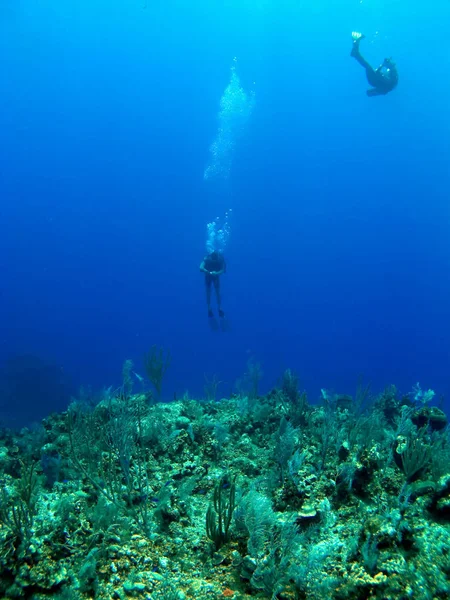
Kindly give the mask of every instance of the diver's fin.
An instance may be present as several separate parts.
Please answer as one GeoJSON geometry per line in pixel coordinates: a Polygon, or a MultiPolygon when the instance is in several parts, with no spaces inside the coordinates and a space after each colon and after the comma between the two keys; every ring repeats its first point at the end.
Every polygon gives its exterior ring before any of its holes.
{"type": "Polygon", "coordinates": [[[371,88],[366,91],[366,93],[368,97],[372,97],[380,95],[386,95],[382,92],[381,92],[375,88],[371,88]]]}
{"type": "Polygon", "coordinates": [[[225,318],[221,318],[220,321],[220,328],[222,332],[226,332],[230,331],[230,324],[229,320],[225,318]]]}
{"type": "Polygon", "coordinates": [[[208,320],[208,322],[209,326],[212,331],[219,331],[219,325],[218,320],[214,317],[210,317],[208,320]]]}

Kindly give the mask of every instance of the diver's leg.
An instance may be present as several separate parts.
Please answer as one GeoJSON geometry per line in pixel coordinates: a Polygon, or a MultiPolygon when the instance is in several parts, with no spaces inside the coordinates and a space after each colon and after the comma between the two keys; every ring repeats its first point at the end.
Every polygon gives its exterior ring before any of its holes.
{"type": "MultiPolygon", "coordinates": [[[[373,68],[362,56],[359,51],[359,43],[355,52],[352,51],[351,55],[356,59],[359,64],[365,68],[366,73],[366,77],[369,84],[376,87],[377,73],[373,68]]],[[[358,42],[354,42],[354,44],[358,43],[359,39],[358,42]]]]}
{"type": "Polygon", "coordinates": [[[220,283],[220,279],[221,278],[217,277],[214,280],[214,285],[216,296],[218,308],[219,316],[222,317],[224,316],[224,312],[221,307],[221,300],[220,283]]]}
{"type": "Polygon", "coordinates": [[[369,63],[365,60],[361,54],[359,49],[360,39],[357,40],[353,42],[353,46],[351,52],[351,56],[356,59],[359,64],[364,68],[365,68],[367,72],[367,69],[372,69],[372,68],[369,63]]]}
{"type": "Polygon", "coordinates": [[[207,276],[205,278],[205,283],[206,297],[208,312],[208,316],[212,318],[213,314],[211,307],[211,278],[207,276]]]}
{"type": "Polygon", "coordinates": [[[362,56],[360,52],[360,45],[361,41],[365,38],[364,34],[357,32],[352,32],[352,37],[353,41],[351,53],[350,52],[351,57],[355,58],[360,65],[367,70],[372,68],[366,60],[362,56]]]}

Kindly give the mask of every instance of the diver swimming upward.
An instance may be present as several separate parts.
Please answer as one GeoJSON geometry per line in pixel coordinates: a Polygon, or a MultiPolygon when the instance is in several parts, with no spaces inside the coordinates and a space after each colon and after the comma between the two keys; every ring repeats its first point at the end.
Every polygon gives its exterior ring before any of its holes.
{"type": "Polygon", "coordinates": [[[395,62],[390,58],[385,58],[382,64],[375,70],[363,57],[360,52],[360,42],[366,36],[357,32],[352,32],[353,44],[350,55],[365,69],[367,79],[372,88],[366,91],[368,97],[382,95],[386,95],[396,87],[398,83],[398,74],[395,62]]]}

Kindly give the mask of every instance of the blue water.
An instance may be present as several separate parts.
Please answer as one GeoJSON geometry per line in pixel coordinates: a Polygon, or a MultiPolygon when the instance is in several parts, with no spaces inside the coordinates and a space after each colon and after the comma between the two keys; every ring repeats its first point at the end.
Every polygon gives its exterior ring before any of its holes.
{"type": "MultiPolygon", "coordinates": [[[[59,366],[76,387],[83,382],[96,388],[120,383],[122,361],[132,358],[137,372],[142,372],[142,356],[153,343],[170,349],[173,361],[162,392],[167,400],[188,390],[194,395],[203,393],[204,375],[222,380],[219,394],[229,394],[250,357],[262,363],[262,391],[270,389],[287,366],[296,371],[313,401],[323,388],[352,393],[361,374],[375,392],[391,382],[407,393],[415,382],[449,397],[450,240],[449,165],[450,52],[447,37],[450,9],[449,2],[354,0],[348,2],[276,0],[208,0],[69,1],[3,0],[0,9],[0,160],[2,233],[0,240],[1,360],[29,353],[59,366]],[[255,93],[255,108],[237,145],[229,178],[204,182],[203,175],[218,125],[219,103],[235,64],[244,90],[255,93]],[[231,235],[226,253],[228,270],[222,279],[223,304],[232,329],[226,333],[212,332],[208,326],[202,277],[198,268],[205,251],[206,224],[232,207],[231,235]],[[361,52],[376,66],[387,56],[395,57],[401,78],[397,89],[385,97],[367,98],[364,71],[350,56],[352,29],[366,33],[361,52]]],[[[3,405],[3,419],[19,408],[3,405]]],[[[43,396],[39,405],[44,415],[50,407],[43,396]]],[[[22,417],[27,415],[28,404],[19,409],[22,417]]]]}

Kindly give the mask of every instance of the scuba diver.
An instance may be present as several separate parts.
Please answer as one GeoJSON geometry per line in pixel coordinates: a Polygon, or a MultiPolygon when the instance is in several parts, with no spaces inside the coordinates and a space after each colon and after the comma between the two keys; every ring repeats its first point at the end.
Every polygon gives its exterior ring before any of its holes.
{"type": "Polygon", "coordinates": [[[218,251],[213,251],[205,256],[200,266],[200,271],[205,273],[205,280],[206,296],[208,311],[208,317],[213,318],[214,314],[211,308],[211,286],[214,285],[218,309],[219,317],[223,318],[225,314],[221,307],[220,282],[220,277],[226,270],[226,265],[224,257],[222,253],[218,251]]]}
{"type": "Polygon", "coordinates": [[[398,74],[395,62],[390,58],[385,58],[383,62],[375,71],[371,66],[362,56],[359,49],[360,43],[365,36],[357,32],[352,32],[353,46],[350,55],[357,60],[357,62],[365,68],[367,80],[373,89],[370,89],[366,92],[369,97],[381,95],[386,95],[396,87],[398,83],[398,74]]]}

